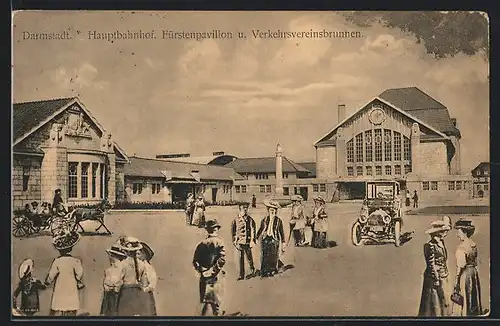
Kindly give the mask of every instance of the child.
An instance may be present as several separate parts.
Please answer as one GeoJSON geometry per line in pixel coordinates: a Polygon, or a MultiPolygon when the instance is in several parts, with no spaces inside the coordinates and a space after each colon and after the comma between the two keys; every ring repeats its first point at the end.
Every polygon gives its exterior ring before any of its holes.
{"type": "Polygon", "coordinates": [[[157,280],[157,276],[156,272],[154,268],[151,264],[151,260],[154,256],[154,252],[148,244],[144,242],[141,242],[142,248],[138,251],[137,256],[144,264],[145,268],[145,273],[146,277],[142,281],[143,291],[149,294],[149,301],[146,306],[149,311],[148,315],[155,316],[157,315],[154,294],[156,288],[157,280]]]}
{"type": "Polygon", "coordinates": [[[44,284],[32,276],[33,272],[34,265],[34,261],[31,259],[25,259],[21,264],[19,268],[19,276],[20,280],[19,284],[14,292],[13,297],[13,307],[15,311],[17,308],[17,298],[21,293],[21,301],[20,310],[23,314],[28,316],[32,316],[39,311],[39,295],[38,291],[46,288],[44,284]]]}
{"type": "Polygon", "coordinates": [[[124,273],[122,268],[119,263],[128,256],[120,250],[117,246],[111,246],[111,248],[106,250],[109,256],[110,266],[105,271],[104,279],[103,283],[104,293],[102,301],[100,315],[103,316],[117,316],[117,306],[119,293],[123,283],[124,273]]]}

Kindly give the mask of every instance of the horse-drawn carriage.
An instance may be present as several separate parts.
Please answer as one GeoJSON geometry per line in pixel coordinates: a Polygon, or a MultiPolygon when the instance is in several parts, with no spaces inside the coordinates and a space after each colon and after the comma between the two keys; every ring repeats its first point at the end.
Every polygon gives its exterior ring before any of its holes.
{"type": "Polygon", "coordinates": [[[12,225],[13,235],[16,237],[20,237],[38,234],[42,231],[50,231],[53,235],[63,230],[76,231],[79,229],[83,232],[85,231],[81,223],[85,221],[97,221],[99,224],[95,231],[96,232],[103,227],[110,236],[112,233],[104,223],[104,217],[107,210],[111,205],[104,199],[97,208],[68,208],[65,213],[59,213],[51,212],[48,214],[37,214],[25,210],[14,214],[12,225]]]}

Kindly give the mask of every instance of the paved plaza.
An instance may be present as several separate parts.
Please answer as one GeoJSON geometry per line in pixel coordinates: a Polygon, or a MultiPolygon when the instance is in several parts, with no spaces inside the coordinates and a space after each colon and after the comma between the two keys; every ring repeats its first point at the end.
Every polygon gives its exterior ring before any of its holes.
{"type": "MultiPolygon", "coordinates": [[[[432,221],[442,216],[407,215],[404,220],[403,232],[414,232],[412,239],[398,248],[391,244],[354,247],[350,239],[350,229],[358,215],[360,204],[355,202],[326,205],[329,216],[329,239],[336,242],[337,246],[329,249],[299,248],[290,247],[283,257],[283,262],[296,266],[273,278],[267,279],[255,278],[237,282],[237,262],[234,248],[231,243],[230,228],[231,220],[237,213],[237,207],[208,207],[206,212],[207,218],[217,218],[222,225],[221,234],[226,243],[227,255],[226,310],[228,314],[238,313],[250,316],[417,316],[424,268],[423,244],[429,238],[424,232],[432,221]]],[[[106,218],[106,225],[114,232],[114,236],[96,235],[84,235],[74,249],[73,254],[81,258],[84,266],[84,279],[86,286],[84,294],[84,310],[95,316],[99,313],[104,269],[110,265],[105,250],[121,235],[132,235],[149,243],[156,252],[152,262],[159,277],[156,298],[157,309],[160,316],[196,316],[198,312],[198,280],[191,264],[194,248],[205,236],[204,230],[186,226],[184,211],[142,212],[112,211],[106,218]]],[[[43,280],[52,261],[57,255],[48,234],[25,238],[13,238],[13,250],[12,281],[17,284],[17,269],[23,258],[30,257],[35,260],[35,275],[43,280]]],[[[477,243],[479,254],[479,270],[482,289],[483,308],[489,309],[489,273],[490,240],[489,215],[469,216],[477,227],[473,239],[477,243]]],[[[446,239],[449,256],[448,264],[452,281],[456,272],[454,253],[459,241],[453,229],[446,239]]],[[[47,315],[49,311],[51,288],[41,293],[41,315],[47,315]]],[[[258,225],[265,212],[264,207],[250,208],[250,214],[256,221],[258,225]]],[[[287,238],[289,208],[284,208],[277,214],[284,219],[287,238]]],[[[254,261],[259,265],[259,247],[254,247],[254,261]]],[[[311,204],[306,204],[306,213],[311,215],[311,204]]],[[[94,226],[87,223],[88,230],[94,230],[94,226]]],[[[452,221],[460,216],[452,215],[452,221]]]]}

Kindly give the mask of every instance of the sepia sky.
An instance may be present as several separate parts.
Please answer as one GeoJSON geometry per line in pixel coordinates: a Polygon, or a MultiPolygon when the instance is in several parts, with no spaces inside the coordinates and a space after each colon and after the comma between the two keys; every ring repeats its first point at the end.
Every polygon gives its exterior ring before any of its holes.
{"type": "Polygon", "coordinates": [[[14,64],[13,99],[18,102],[77,96],[113,136],[116,141],[128,154],[149,157],[162,153],[189,153],[193,156],[211,155],[212,151],[223,151],[241,157],[273,156],[277,141],[283,144],[285,155],[296,161],[314,161],[315,155],[313,144],[337,124],[337,103],[347,104],[347,115],[388,88],[416,86],[448,107],[462,134],[462,169],[466,174],[481,161],[489,161],[489,65],[486,53],[481,50],[472,55],[461,53],[438,59],[426,50],[425,40],[418,41],[414,34],[375,23],[368,27],[345,20],[345,16],[334,12],[183,12],[146,13],[80,12],[22,12],[14,15],[14,64]],[[300,39],[257,39],[252,36],[252,30],[310,31],[322,29],[340,31],[361,31],[362,38],[300,39]],[[201,41],[161,39],[161,30],[210,32],[215,29],[232,33],[245,32],[248,39],[217,40],[207,39],[201,41]],[[88,40],[88,32],[141,31],[150,32],[153,28],[158,38],[154,40],[124,40],[111,43],[104,40],[88,40]],[[74,40],[22,40],[22,32],[58,32],[65,29],[74,35],[74,40]]]}

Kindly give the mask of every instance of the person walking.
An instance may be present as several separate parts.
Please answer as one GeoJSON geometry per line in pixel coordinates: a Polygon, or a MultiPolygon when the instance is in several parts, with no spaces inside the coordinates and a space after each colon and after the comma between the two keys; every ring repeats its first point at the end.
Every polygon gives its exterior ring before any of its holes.
{"type": "Polygon", "coordinates": [[[454,288],[454,293],[460,294],[463,299],[463,304],[460,310],[460,315],[471,316],[478,316],[486,314],[482,309],[481,294],[481,288],[479,274],[477,268],[478,249],[475,243],[471,238],[475,231],[475,227],[470,220],[461,218],[455,223],[454,227],[457,231],[457,236],[461,242],[457,248],[455,254],[457,267],[457,271],[454,288]]]}
{"type": "Polygon", "coordinates": [[[424,271],[421,297],[418,316],[427,317],[433,317],[448,316],[450,313],[449,294],[448,287],[449,287],[448,280],[449,274],[447,264],[447,251],[444,243],[443,238],[450,229],[446,221],[439,220],[431,223],[431,228],[425,232],[431,237],[429,241],[424,244],[424,256],[426,263],[426,267],[424,271]]]}
{"type": "Polygon", "coordinates": [[[256,244],[256,224],[253,218],[248,213],[249,202],[241,202],[239,205],[239,214],[232,222],[231,229],[233,244],[237,250],[239,255],[239,276],[236,280],[243,280],[245,277],[245,257],[246,256],[250,269],[250,274],[246,276],[247,279],[255,276],[255,270],[252,252],[253,245],[256,244]]]}
{"type": "Polygon", "coordinates": [[[290,222],[289,221],[290,229],[290,233],[289,238],[287,243],[289,243],[292,235],[294,239],[295,246],[299,246],[304,244],[305,240],[304,235],[304,229],[306,224],[302,202],[303,199],[301,195],[294,195],[292,198],[292,204],[290,222]]]}
{"type": "Polygon", "coordinates": [[[252,196],[252,208],[256,208],[256,197],[254,193],[252,196]]]}
{"type": "Polygon", "coordinates": [[[186,201],[185,213],[186,215],[186,224],[188,225],[192,225],[192,221],[194,210],[194,200],[195,202],[194,195],[191,193],[189,193],[187,198],[186,201]]]}
{"type": "Polygon", "coordinates": [[[226,314],[223,308],[224,298],[224,285],[225,273],[224,268],[226,261],[226,254],[224,242],[218,234],[218,232],[221,227],[217,220],[213,219],[206,222],[205,228],[207,232],[207,238],[200,242],[197,246],[195,250],[192,263],[195,270],[199,275],[199,290],[202,316],[206,315],[208,308],[210,307],[214,316],[222,315],[226,314]]]}
{"type": "Polygon", "coordinates": [[[199,227],[199,228],[203,228],[204,227],[205,219],[205,210],[206,208],[203,196],[199,195],[194,203],[194,212],[193,217],[192,224],[199,227]]]}
{"type": "Polygon", "coordinates": [[[261,240],[261,267],[260,269],[261,277],[268,277],[276,275],[283,264],[280,260],[280,251],[285,250],[285,239],[282,219],[277,216],[278,210],[280,207],[279,203],[274,200],[265,200],[264,204],[267,208],[267,216],[262,219],[259,230],[258,231],[256,237],[261,240]]]}
{"type": "Polygon", "coordinates": [[[412,198],[413,200],[413,208],[418,208],[418,202],[419,198],[416,190],[414,190],[414,194],[412,198]]]}
{"type": "Polygon", "coordinates": [[[76,245],[80,238],[79,234],[74,231],[59,234],[53,238],[53,245],[59,252],[60,256],[53,261],[45,281],[47,288],[50,284],[54,283],[51,306],[50,316],[76,316],[77,312],[80,308],[79,290],[84,289],[83,278],[83,266],[80,259],[71,256],[72,249],[76,245]]]}
{"type": "Polygon", "coordinates": [[[59,212],[57,211],[60,207],[61,204],[64,209],[64,202],[62,198],[61,191],[61,189],[56,189],[54,195],[53,201],[52,204],[52,208],[54,209],[54,213],[55,213],[59,212]]]}
{"type": "Polygon", "coordinates": [[[328,216],[326,212],[325,205],[325,201],[320,195],[316,195],[318,196],[314,197],[315,206],[313,210],[313,218],[314,222],[313,233],[313,247],[323,249],[328,247],[328,239],[327,235],[328,229],[328,216]]]}
{"type": "Polygon", "coordinates": [[[40,310],[39,293],[40,290],[44,290],[46,287],[41,281],[33,277],[34,263],[32,259],[28,258],[23,261],[19,267],[19,277],[20,281],[13,294],[13,309],[18,310],[17,298],[21,293],[21,303],[19,309],[23,315],[32,316],[40,310]]]}

